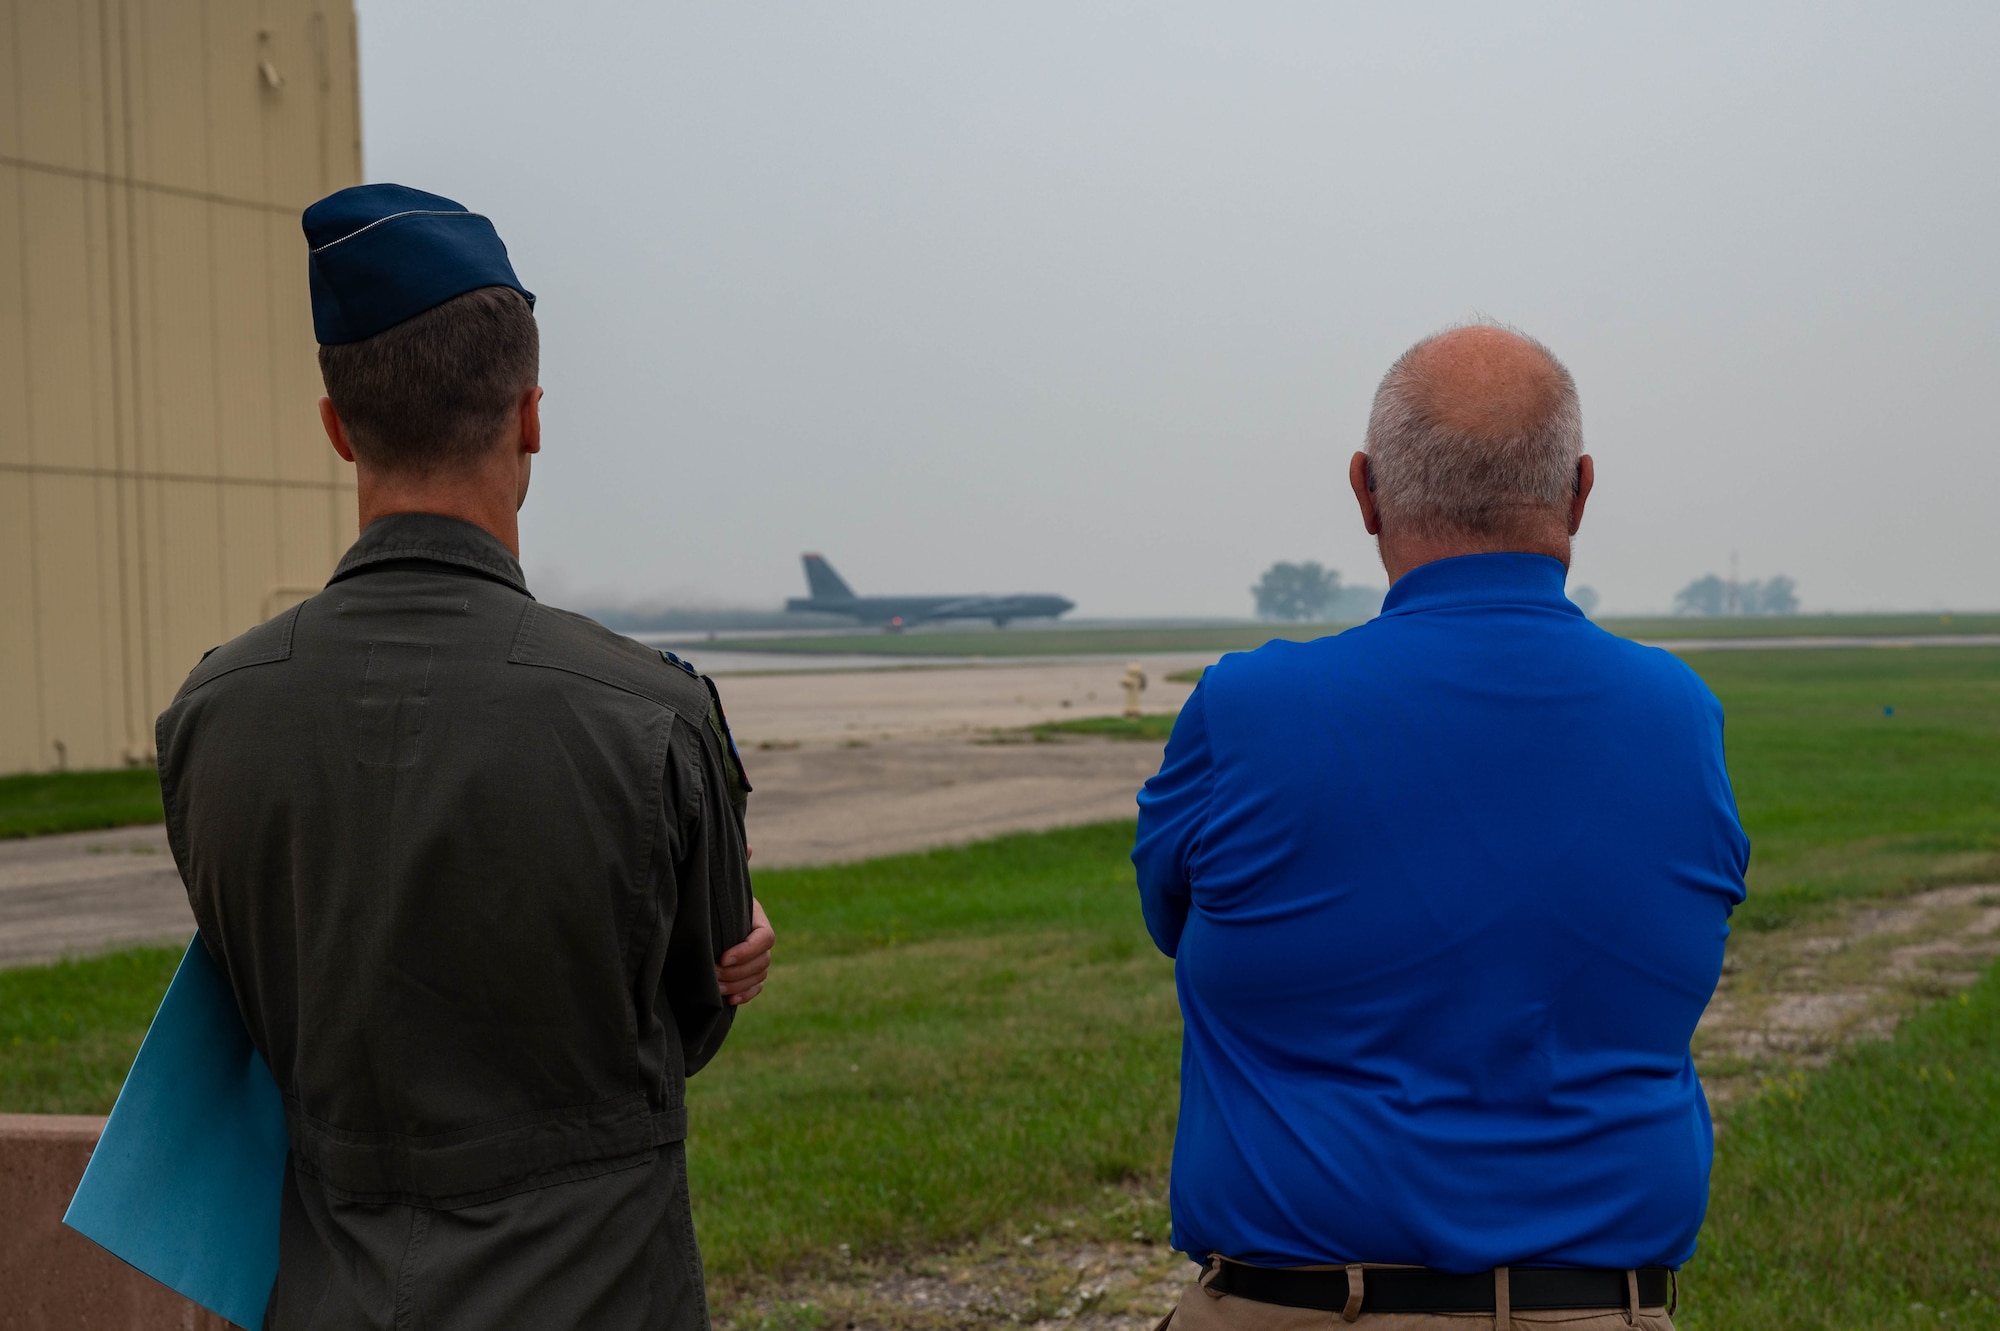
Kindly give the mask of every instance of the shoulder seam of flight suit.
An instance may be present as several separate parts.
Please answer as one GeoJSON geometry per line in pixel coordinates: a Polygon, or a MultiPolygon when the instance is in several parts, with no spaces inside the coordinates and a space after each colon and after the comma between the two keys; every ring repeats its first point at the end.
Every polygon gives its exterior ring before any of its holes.
{"type": "Polygon", "coordinates": [[[306,602],[302,602],[282,614],[246,632],[231,642],[208,652],[191,672],[176,697],[182,697],[234,671],[254,666],[281,662],[290,659],[296,622],[306,602]],[[273,626],[277,626],[277,643],[255,654],[241,657],[228,653],[227,649],[273,626]]]}
{"type": "Polygon", "coordinates": [[[559,670],[647,699],[682,716],[706,716],[709,701],[705,688],[671,667],[656,653],[581,616],[571,616],[529,601],[508,658],[510,663],[559,670]],[[550,652],[544,622],[578,631],[596,630],[601,639],[583,638],[575,644],[601,659],[565,659],[550,652]],[[637,655],[612,655],[623,643],[636,650],[637,655]],[[582,620],[582,625],[565,624],[568,619],[582,620]],[[628,669],[607,669],[606,655],[610,664],[628,669]]]}

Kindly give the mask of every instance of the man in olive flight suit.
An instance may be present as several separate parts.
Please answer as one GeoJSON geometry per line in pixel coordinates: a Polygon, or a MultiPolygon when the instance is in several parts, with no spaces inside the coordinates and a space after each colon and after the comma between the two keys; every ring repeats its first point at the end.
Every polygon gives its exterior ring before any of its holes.
{"type": "Polygon", "coordinates": [[[705,1328],[708,1319],[685,1179],[683,1081],[717,1053],[736,1007],[761,989],[773,936],[751,894],[742,814],[748,788],[713,686],[674,659],[532,599],[519,568],[516,516],[539,444],[538,338],[531,305],[489,220],[435,195],[381,184],[340,191],[306,211],[315,322],[328,394],[319,407],[333,447],[356,465],[362,533],[322,593],[207,655],[157,725],[169,835],[200,929],[284,1095],[292,1152],[282,1199],[279,1271],[265,1321],[270,1328],[705,1328]]]}

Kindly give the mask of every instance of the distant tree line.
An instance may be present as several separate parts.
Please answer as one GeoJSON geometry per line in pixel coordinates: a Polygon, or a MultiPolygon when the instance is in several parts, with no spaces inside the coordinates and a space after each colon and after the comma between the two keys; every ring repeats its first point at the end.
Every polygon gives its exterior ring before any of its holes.
{"type": "Polygon", "coordinates": [[[1284,621],[1312,621],[1326,618],[1341,597],[1340,574],[1314,561],[1300,563],[1278,562],[1267,569],[1252,590],[1258,619],[1284,621]]]}
{"type": "Polygon", "coordinates": [[[1298,563],[1280,562],[1271,566],[1252,589],[1258,619],[1298,622],[1360,622],[1371,618],[1379,611],[1385,592],[1379,587],[1344,585],[1338,572],[1313,561],[1298,563]]]}
{"type": "Polygon", "coordinates": [[[1711,616],[1784,615],[1797,614],[1799,607],[1795,580],[1780,574],[1765,580],[1732,583],[1712,573],[1687,584],[1676,594],[1674,610],[1677,615],[1711,616]]]}

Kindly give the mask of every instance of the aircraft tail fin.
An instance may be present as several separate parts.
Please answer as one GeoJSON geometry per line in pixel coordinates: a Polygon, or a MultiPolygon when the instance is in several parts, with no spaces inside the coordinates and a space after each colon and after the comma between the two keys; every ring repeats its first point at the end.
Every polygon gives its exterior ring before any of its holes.
{"type": "Polygon", "coordinates": [[[810,594],[813,600],[851,600],[856,599],[853,591],[821,555],[809,553],[802,556],[810,594]]]}

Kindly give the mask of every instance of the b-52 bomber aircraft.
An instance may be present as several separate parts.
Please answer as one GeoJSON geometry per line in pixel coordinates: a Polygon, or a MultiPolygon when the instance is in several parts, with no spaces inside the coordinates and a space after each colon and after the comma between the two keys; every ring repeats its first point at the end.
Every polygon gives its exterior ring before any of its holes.
{"type": "Polygon", "coordinates": [[[801,556],[811,596],[786,600],[785,610],[843,615],[893,631],[924,622],[957,619],[990,619],[999,628],[1016,619],[1057,617],[1073,608],[1073,602],[1060,596],[1040,594],[1003,596],[857,596],[821,555],[810,553],[801,556]]]}

